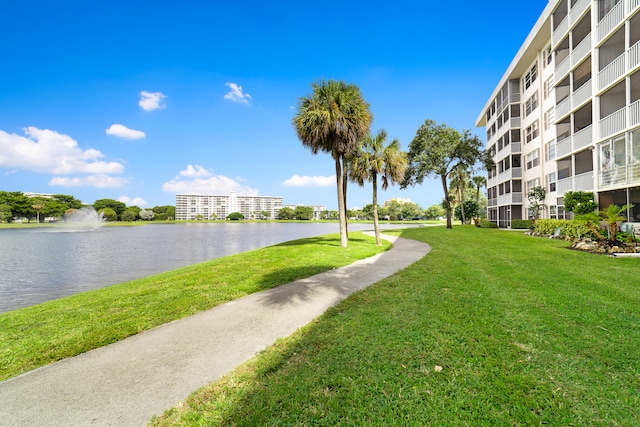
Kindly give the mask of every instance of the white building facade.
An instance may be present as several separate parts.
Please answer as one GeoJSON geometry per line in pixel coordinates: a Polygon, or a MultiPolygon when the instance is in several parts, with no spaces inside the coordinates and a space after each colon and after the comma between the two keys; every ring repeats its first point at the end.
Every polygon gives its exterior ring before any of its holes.
{"type": "Polygon", "coordinates": [[[176,196],[176,220],[196,220],[225,219],[229,214],[237,212],[241,213],[246,219],[276,219],[279,211],[283,208],[283,198],[271,196],[248,196],[238,195],[233,192],[226,196],[220,195],[180,194],[176,196]],[[268,216],[262,214],[268,212],[268,216]]]}
{"type": "Polygon", "coordinates": [[[547,190],[543,218],[564,218],[563,197],[567,191],[594,191],[600,206],[634,204],[634,208],[627,212],[629,220],[640,221],[640,0],[550,0],[477,119],[476,125],[486,127],[488,147],[497,167],[488,173],[488,219],[508,228],[512,220],[531,218],[527,197],[529,190],[538,184],[547,190]]]}

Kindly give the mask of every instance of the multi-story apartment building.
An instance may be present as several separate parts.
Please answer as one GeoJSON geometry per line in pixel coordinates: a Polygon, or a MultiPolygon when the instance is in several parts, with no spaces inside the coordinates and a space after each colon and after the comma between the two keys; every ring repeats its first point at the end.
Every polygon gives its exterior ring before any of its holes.
{"type": "Polygon", "coordinates": [[[509,227],[512,219],[525,219],[530,217],[527,194],[537,184],[547,189],[545,217],[564,218],[563,197],[567,191],[594,191],[602,209],[611,204],[623,205],[630,203],[636,205],[627,214],[630,220],[640,221],[640,0],[550,0],[477,119],[476,125],[486,127],[488,148],[492,154],[497,167],[488,173],[488,217],[502,227],[509,227]]]}
{"type": "Polygon", "coordinates": [[[270,196],[240,196],[233,192],[226,196],[216,195],[182,194],[176,195],[176,220],[219,219],[225,219],[229,214],[237,212],[241,213],[247,219],[253,218],[258,219],[273,219],[277,218],[278,213],[283,206],[283,198],[270,196]],[[263,217],[262,212],[269,212],[268,218],[263,217]]]}

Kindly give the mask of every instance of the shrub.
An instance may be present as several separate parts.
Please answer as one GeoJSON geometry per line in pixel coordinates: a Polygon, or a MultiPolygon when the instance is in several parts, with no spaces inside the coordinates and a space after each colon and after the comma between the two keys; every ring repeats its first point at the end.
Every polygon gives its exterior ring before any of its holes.
{"type": "Polygon", "coordinates": [[[479,221],[478,226],[478,227],[483,228],[498,228],[497,224],[488,220],[484,219],[483,219],[479,221]]]}
{"type": "Polygon", "coordinates": [[[568,237],[575,238],[583,238],[587,237],[591,238],[595,238],[594,234],[588,226],[587,221],[581,220],[573,220],[569,221],[565,221],[561,228],[561,234],[568,237]]]}
{"type": "Polygon", "coordinates": [[[545,235],[553,235],[558,227],[562,228],[562,227],[566,221],[565,220],[551,219],[538,219],[533,225],[533,230],[538,233],[545,235]]]}
{"type": "Polygon", "coordinates": [[[512,220],[511,228],[514,229],[528,229],[533,228],[533,221],[531,220],[513,219],[515,220],[512,220]]]}

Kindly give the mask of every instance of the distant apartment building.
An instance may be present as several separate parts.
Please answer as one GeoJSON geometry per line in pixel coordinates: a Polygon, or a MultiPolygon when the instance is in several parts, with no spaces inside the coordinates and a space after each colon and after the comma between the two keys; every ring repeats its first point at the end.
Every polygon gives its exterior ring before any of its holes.
{"type": "Polygon", "coordinates": [[[487,102],[476,122],[477,126],[486,128],[487,144],[497,167],[488,173],[488,219],[508,228],[512,220],[531,218],[526,194],[535,186],[543,186],[547,192],[543,216],[549,218],[565,218],[563,195],[569,191],[593,191],[602,209],[611,204],[622,205],[630,203],[636,205],[627,213],[631,220],[640,221],[640,0],[550,0],[487,102]]]}
{"type": "Polygon", "coordinates": [[[392,201],[393,202],[397,202],[401,204],[407,203],[411,203],[411,199],[407,198],[403,198],[395,197],[397,198],[392,198],[384,201],[383,206],[386,207],[390,205],[392,201]]]}
{"type": "Polygon", "coordinates": [[[232,192],[228,195],[216,195],[182,194],[176,195],[176,220],[219,219],[225,219],[229,214],[237,212],[241,213],[246,219],[273,219],[277,218],[278,213],[283,206],[283,197],[261,196],[248,196],[238,195],[232,192]],[[263,212],[268,213],[268,217],[263,216],[263,212]]]}

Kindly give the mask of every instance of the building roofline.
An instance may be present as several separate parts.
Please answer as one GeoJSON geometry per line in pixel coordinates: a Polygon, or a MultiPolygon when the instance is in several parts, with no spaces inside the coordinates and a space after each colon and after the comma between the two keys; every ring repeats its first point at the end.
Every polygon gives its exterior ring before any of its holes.
{"type": "Polygon", "coordinates": [[[549,0],[548,4],[543,11],[507,69],[493,91],[476,120],[476,127],[482,127],[486,125],[486,111],[504,85],[509,80],[517,78],[518,79],[526,72],[526,68],[535,58],[538,52],[545,48],[549,42],[551,37],[551,13],[562,0],[549,0]]]}

